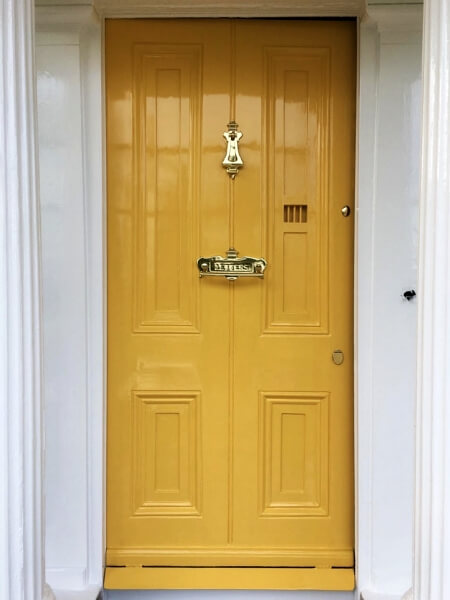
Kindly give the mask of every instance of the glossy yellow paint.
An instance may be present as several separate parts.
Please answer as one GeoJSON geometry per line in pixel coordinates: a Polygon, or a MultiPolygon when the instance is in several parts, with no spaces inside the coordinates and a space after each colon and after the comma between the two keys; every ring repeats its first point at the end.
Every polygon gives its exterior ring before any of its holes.
{"type": "MultiPolygon", "coordinates": [[[[124,566],[239,566],[320,567],[331,572],[327,581],[339,582],[331,567],[353,567],[352,333],[353,219],[341,216],[342,205],[353,205],[355,93],[355,27],[352,21],[327,21],[129,20],[106,22],[106,52],[108,196],[108,411],[107,564],[124,566]],[[248,256],[263,256],[269,263],[264,280],[199,279],[195,261],[198,256],[223,255],[231,245],[248,256]],[[233,182],[221,166],[226,148],[222,135],[230,118],[237,121],[244,135],[239,145],[244,166],[233,182]],[[334,349],[342,349],[346,358],[340,367],[331,361],[334,349]]],[[[237,587],[223,576],[215,587],[237,587]]],[[[291,575],[300,587],[303,576],[291,575]]],[[[138,576],[150,586],[151,576],[138,576]]]]}
{"type": "Polygon", "coordinates": [[[355,585],[353,569],[307,568],[244,568],[234,567],[195,568],[191,567],[177,568],[152,567],[148,568],[127,567],[123,568],[111,567],[106,568],[104,584],[105,589],[229,589],[242,590],[246,589],[275,590],[353,590],[355,585]]]}

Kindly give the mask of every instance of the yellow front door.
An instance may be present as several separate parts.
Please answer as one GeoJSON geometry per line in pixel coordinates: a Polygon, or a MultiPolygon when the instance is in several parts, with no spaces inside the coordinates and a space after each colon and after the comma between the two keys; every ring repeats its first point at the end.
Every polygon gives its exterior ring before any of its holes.
{"type": "Polygon", "coordinates": [[[108,587],[351,587],[353,559],[352,338],[353,213],[344,217],[343,206],[353,207],[355,92],[355,26],[353,21],[163,21],[107,21],[106,52],[108,199],[108,383],[107,560],[108,587]],[[223,277],[199,277],[197,257],[225,256],[228,249],[268,261],[264,278],[244,277],[231,281],[223,277]],[[226,145],[223,135],[232,119],[240,125],[239,149],[244,165],[233,180],[222,166],[226,145]],[[207,567],[226,567],[223,578],[207,567]],[[285,577],[272,585],[281,571],[285,577]]]}

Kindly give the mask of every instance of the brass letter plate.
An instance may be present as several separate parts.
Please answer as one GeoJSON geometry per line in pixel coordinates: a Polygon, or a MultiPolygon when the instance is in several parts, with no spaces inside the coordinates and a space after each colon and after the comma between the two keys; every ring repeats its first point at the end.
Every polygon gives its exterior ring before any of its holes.
{"type": "Polygon", "coordinates": [[[267,265],[266,259],[260,258],[254,258],[245,256],[238,258],[238,252],[233,248],[229,248],[226,259],[220,256],[202,257],[197,260],[197,264],[200,272],[200,277],[209,276],[222,276],[229,280],[235,280],[241,277],[254,277],[263,278],[265,269],[267,265]]]}

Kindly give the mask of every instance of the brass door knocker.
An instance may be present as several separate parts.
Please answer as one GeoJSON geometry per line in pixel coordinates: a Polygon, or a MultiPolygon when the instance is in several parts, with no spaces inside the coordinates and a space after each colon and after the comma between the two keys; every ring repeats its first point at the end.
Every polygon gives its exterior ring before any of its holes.
{"type": "Polygon", "coordinates": [[[243,162],[240,156],[239,151],[238,144],[243,135],[242,132],[238,131],[238,124],[234,121],[230,121],[228,124],[228,131],[224,132],[223,136],[227,142],[227,148],[226,155],[222,163],[223,166],[232,179],[234,179],[240,169],[243,165],[243,162]]]}

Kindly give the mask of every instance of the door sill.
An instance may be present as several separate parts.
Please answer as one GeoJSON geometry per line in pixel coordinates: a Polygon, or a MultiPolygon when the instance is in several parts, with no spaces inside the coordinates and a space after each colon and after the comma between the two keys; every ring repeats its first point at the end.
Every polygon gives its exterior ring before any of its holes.
{"type": "Polygon", "coordinates": [[[107,567],[105,571],[104,589],[229,589],[270,590],[329,590],[350,591],[355,588],[354,568],[314,568],[256,567],[107,567]]]}

